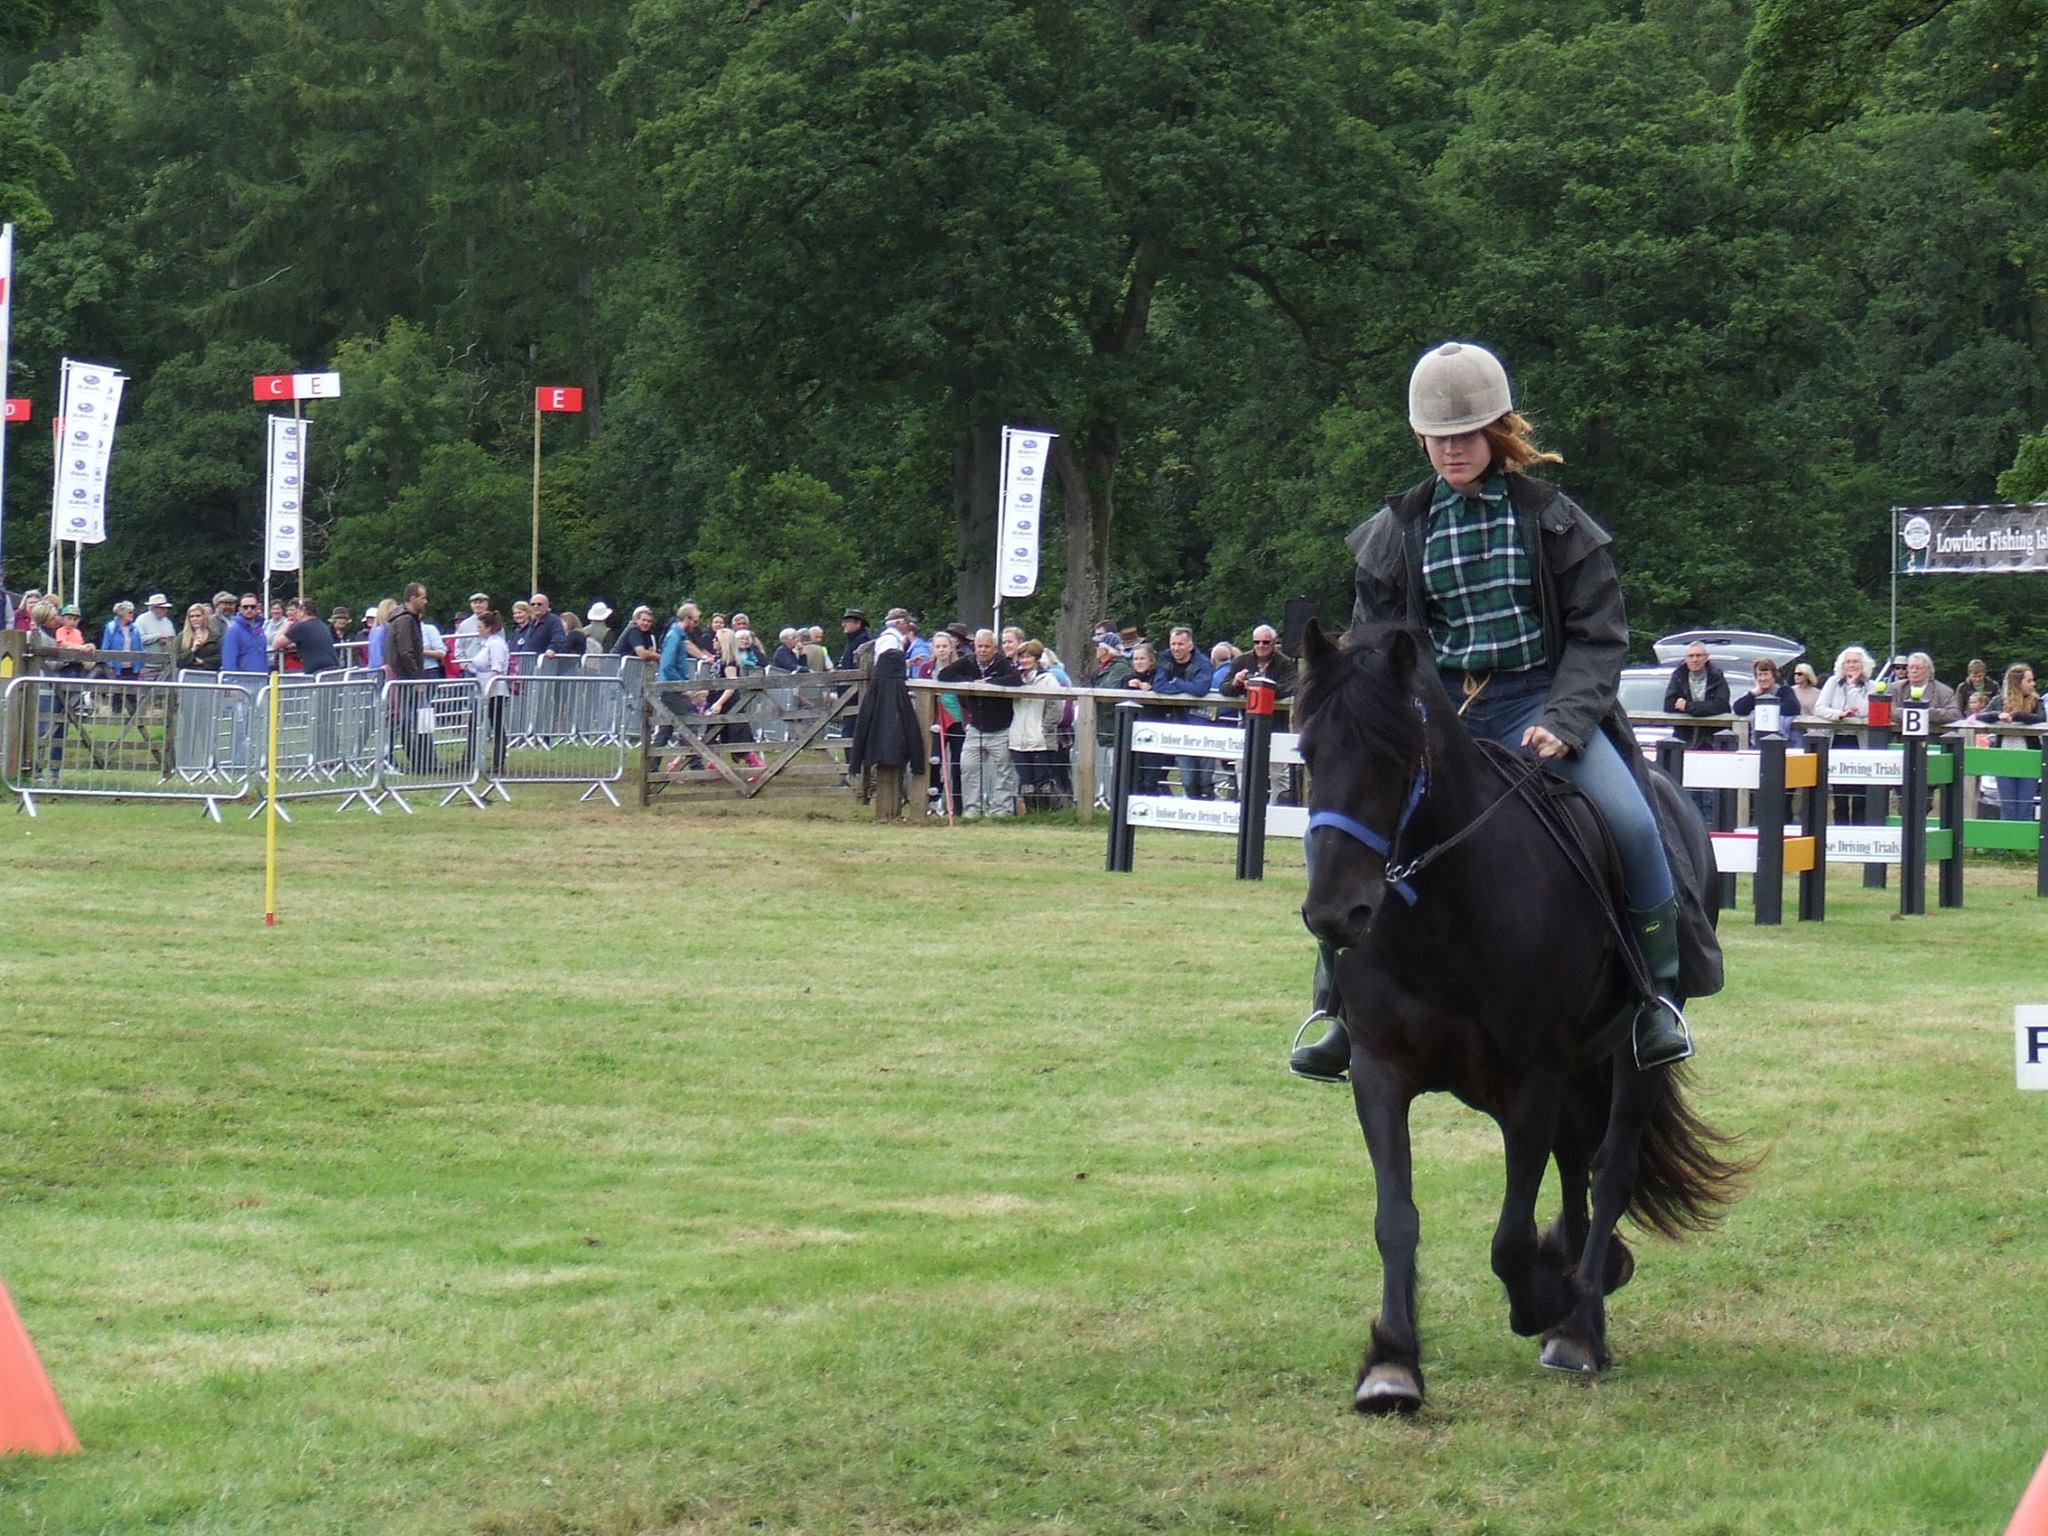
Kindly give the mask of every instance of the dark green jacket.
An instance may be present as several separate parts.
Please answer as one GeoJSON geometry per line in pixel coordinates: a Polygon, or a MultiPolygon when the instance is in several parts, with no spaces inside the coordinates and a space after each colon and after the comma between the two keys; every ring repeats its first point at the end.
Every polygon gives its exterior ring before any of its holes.
{"type": "MultiPolygon", "coordinates": [[[[1100,747],[1109,748],[1115,745],[1117,701],[1097,699],[1096,704],[1096,741],[1100,747]]],[[[1115,657],[1091,680],[1090,687],[1102,689],[1121,689],[1125,680],[1132,676],[1132,669],[1126,659],[1115,657]]]]}

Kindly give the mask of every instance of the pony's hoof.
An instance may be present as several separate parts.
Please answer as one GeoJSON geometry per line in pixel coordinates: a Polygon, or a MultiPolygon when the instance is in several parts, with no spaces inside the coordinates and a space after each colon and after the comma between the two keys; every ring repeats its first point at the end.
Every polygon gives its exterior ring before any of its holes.
{"type": "Polygon", "coordinates": [[[1423,1398],[1421,1384],[1415,1372],[1406,1366],[1383,1363],[1369,1368],[1360,1379],[1354,1395],[1354,1409],[1361,1414],[1382,1415],[1393,1413],[1410,1414],[1420,1408],[1423,1398]]]}
{"type": "Polygon", "coordinates": [[[1602,1365],[1592,1351],[1577,1340],[1559,1334],[1546,1338],[1539,1357],[1539,1364],[1547,1369],[1591,1379],[1599,1375],[1602,1365]]]}

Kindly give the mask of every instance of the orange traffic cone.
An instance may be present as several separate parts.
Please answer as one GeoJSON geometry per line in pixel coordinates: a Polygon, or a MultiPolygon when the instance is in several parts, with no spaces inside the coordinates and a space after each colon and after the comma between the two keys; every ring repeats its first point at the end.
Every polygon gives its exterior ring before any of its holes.
{"type": "Polygon", "coordinates": [[[2007,1529],[2006,1536],[2048,1536],[2048,1456],[2045,1456],[2023,1496],[2007,1529]]]}
{"type": "Polygon", "coordinates": [[[77,1451],[81,1448],[4,1285],[0,1285],[0,1454],[61,1454],[77,1451]]]}

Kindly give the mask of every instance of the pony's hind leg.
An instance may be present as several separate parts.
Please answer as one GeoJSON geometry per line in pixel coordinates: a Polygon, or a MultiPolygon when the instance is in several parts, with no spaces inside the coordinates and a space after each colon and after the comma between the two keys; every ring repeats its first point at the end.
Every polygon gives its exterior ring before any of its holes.
{"type": "Polygon", "coordinates": [[[1626,1281],[1634,1266],[1615,1229],[1627,1207],[1638,1174],[1641,1140],[1656,1087],[1655,1072],[1641,1072],[1635,1065],[1631,1046],[1625,1042],[1614,1058],[1614,1077],[1607,1128],[1594,1162],[1592,1215],[1577,1272],[1578,1305],[1571,1315],[1545,1336],[1540,1361],[1545,1367],[1587,1376],[1598,1374],[1610,1364],[1605,1337],[1605,1294],[1626,1281]]]}
{"type": "MultiPolygon", "coordinates": [[[[1576,1273],[1588,1238],[1592,1160],[1606,1123],[1610,1093],[1606,1080],[1598,1074],[1584,1074],[1570,1087],[1559,1125],[1555,1156],[1561,1190],[1560,1215],[1540,1237],[1541,1262],[1568,1273],[1576,1273]]],[[[1633,1273],[1634,1259],[1618,1231],[1611,1240],[1603,1281],[1603,1293],[1610,1294],[1624,1286],[1633,1273]]]]}
{"type": "Polygon", "coordinates": [[[1416,1252],[1419,1240],[1419,1214],[1413,1200],[1411,1150],[1408,1118],[1413,1092],[1384,1065],[1370,1060],[1355,1043],[1352,1076],[1356,1109],[1372,1162],[1376,1188],[1375,1237],[1384,1272],[1382,1304],[1354,1390],[1353,1407],[1360,1413],[1414,1412],[1424,1399],[1416,1316],[1416,1252]]]}

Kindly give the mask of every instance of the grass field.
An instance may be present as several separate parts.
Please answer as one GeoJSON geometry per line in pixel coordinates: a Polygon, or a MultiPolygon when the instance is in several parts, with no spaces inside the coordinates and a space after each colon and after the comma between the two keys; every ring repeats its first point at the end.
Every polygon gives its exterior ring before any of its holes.
{"type": "Polygon", "coordinates": [[[86,1445],[76,1458],[0,1463],[0,1533],[467,1533],[492,1536],[768,1531],[1996,1532],[2048,1442],[2042,1102],[2012,1088],[2011,1005],[2048,999],[2048,910],[2017,871],[1972,870],[1969,910],[1897,923],[1888,897],[1839,878],[1825,928],[1727,926],[1731,987],[1697,1008],[1699,1102],[1769,1158],[1722,1231],[1681,1248],[1650,1241],[1611,1314],[1618,1368],[1593,1388],[1538,1372],[1486,1266],[1501,1169],[1491,1122],[1434,1100],[1416,1114],[1430,1404],[1415,1421],[1360,1421],[1347,1404],[1378,1288],[1368,1169],[1347,1093],[1292,1081],[1278,1069],[1305,991],[1298,880],[1233,883],[1227,842],[1149,835],[1133,876],[1103,875],[1100,832],[1046,824],[891,830],[795,813],[618,812],[525,793],[518,805],[379,818],[306,811],[286,830],[280,927],[263,929],[260,830],[161,807],[56,805],[6,822],[13,901],[0,962],[0,1268],[86,1445]]]}

